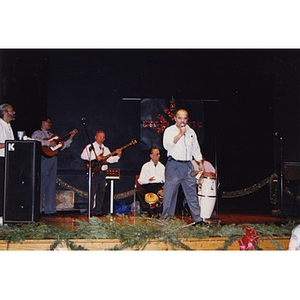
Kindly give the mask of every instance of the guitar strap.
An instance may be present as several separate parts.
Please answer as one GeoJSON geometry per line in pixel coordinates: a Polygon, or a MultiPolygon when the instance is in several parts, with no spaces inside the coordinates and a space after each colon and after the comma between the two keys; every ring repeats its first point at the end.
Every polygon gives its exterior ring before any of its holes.
{"type": "Polygon", "coordinates": [[[39,130],[43,132],[46,132],[48,136],[47,137],[47,138],[53,135],[50,131],[44,131],[40,128],[39,130]]]}

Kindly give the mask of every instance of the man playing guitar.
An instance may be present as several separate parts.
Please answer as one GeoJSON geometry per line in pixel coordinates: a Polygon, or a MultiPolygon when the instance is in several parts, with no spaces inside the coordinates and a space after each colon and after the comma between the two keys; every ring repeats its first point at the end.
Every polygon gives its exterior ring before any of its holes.
{"type": "Polygon", "coordinates": [[[104,131],[98,130],[95,135],[95,140],[93,144],[92,143],[94,150],[89,143],[83,150],[81,154],[81,160],[95,162],[99,165],[93,168],[92,182],[91,193],[91,201],[90,206],[92,215],[97,216],[104,215],[103,207],[105,195],[105,184],[106,186],[105,178],[106,176],[105,172],[108,168],[108,163],[114,163],[118,162],[122,154],[122,150],[118,149],[115,151],[117,155],[113,156],[108,155],[111,153],[108,147],[103,144],[105,140],[106,136],[104,131]],[[96,200],[94,206],[94,200],[96,194],[96,200]],[[108,156],[110,156],[107,159],[104,158],[108,156]]]}
{"type": "Polygon", "coordinates": [[[73,139],[77,132],[76,128],[68,134],[69,139],[62,143],[60,148],[56,149],[57,143],[57,139],[53,139],[54,135],[50,131],[52,124],[50,117],[46,117],[42,119],[42,120],[40,129],[35,131],[32,135],[32,139],[40,141],[42,146],[41,167],[40,209],[41,213],[44,209],[45,214],[56,214],[56,187],[57,165],[57,154],[56,156],[58,150],[63,150],[71,146],[73,139]],[[45,205],[43,210],[43,198],[45,201],[45,205]],[[52,151],[51,148],[56,150],[52,151]]]}

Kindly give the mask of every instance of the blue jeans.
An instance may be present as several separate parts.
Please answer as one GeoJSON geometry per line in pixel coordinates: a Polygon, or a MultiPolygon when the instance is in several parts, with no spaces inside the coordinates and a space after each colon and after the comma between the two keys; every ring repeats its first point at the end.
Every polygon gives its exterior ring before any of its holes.
{"type": "Polygon", "coordinates": [[[50,158],[46,158],[42,156],[41,159],[41,188],[40,193],[41,191],[40,198],[40,211],[42,212],[43,208],[42,207],[43,200],[45,197],[45,203],[44,210],[45,214],[49,214],[56,213],[56,187],[57,165],[57,158],[58,157],[54,156],[50,158]]]}

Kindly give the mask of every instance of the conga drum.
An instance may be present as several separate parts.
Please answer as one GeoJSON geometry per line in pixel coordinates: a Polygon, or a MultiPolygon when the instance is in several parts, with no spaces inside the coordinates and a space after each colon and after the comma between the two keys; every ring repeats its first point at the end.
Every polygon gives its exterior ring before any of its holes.
{"type": "Polygon", "coordinates": [[[163,189],[160,189],[157,193],[157,195],[159,199],[157,202],[156,206],[159,207],[163,204],[163,189]]]}
{"type": "Polygon", "coordinates": [[[159,201],[159,197],[154,193],[150,192],[146,194],[145,195],[145,202],[149,204],[150,208],[152,209],[156,207],[156,203],[159,201]]]}
{"type": "Polygon", "coordinates": [[[200,208],[200,214],[201,218],[205,219],[209,219],[211,217],[216,201],[217,192],[216,189],[216,178],[214,174],[210,173],[203,173],[199,179],[198,186],[198,197],[200,208]]]}

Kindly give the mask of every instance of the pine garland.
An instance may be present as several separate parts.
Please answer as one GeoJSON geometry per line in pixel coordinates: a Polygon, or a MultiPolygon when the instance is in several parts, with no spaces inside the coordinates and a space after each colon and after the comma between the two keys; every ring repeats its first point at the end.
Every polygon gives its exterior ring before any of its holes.
{"type": "MultiPolygon", "coordinates": [[[[150,241],[156,240],[163,243],[172,245],[173,248],[181,248],[187,250],[192,250],[182,242],[183,239],[194,238],[201,239],[213,237],[225,237],[228,239],[225,243],[223,248],[217,250],[225,250],[235,241],[243,236],[243,226],[250,226],[255,228],[260,237],[270,237],[283,236],[290,236],[292,229],[297,225],[293,222],[282,224],[229,224],[231,225],[210,224],[192,227],[192,226],[187,227],[185,222],[176,218],[168,221],[154,219],[143,217],[136,217],[134,224],[130,223],[128,217],[124,216],[119,216],[121,221],[117,222],[111,220],[111,215],[103,219],[92,217],[89,221],[83,220],[75,220],[76,225],[73,230],[69,230],[62,226],[47,225],[42,223],[33,223],[0,227],[0,240],[6,240],[8,245],[13,242],[16,243],[31,239],[52,239],[57,240],[49,247],[52,249],[64,240],[70,250],[86,250],[81,246],[77,246],[70,242],[73,239],[117,239],[121,241],[121,245],[117,245],[111,249],[106,250],[121,250],[129,248],[136,250],[143,250],[150,241]]],[[[278,250],[283,248],[274,240],[273,243],[278,250]]],[[[255,244],[256,250],[260,248],[255,244]]]]}

